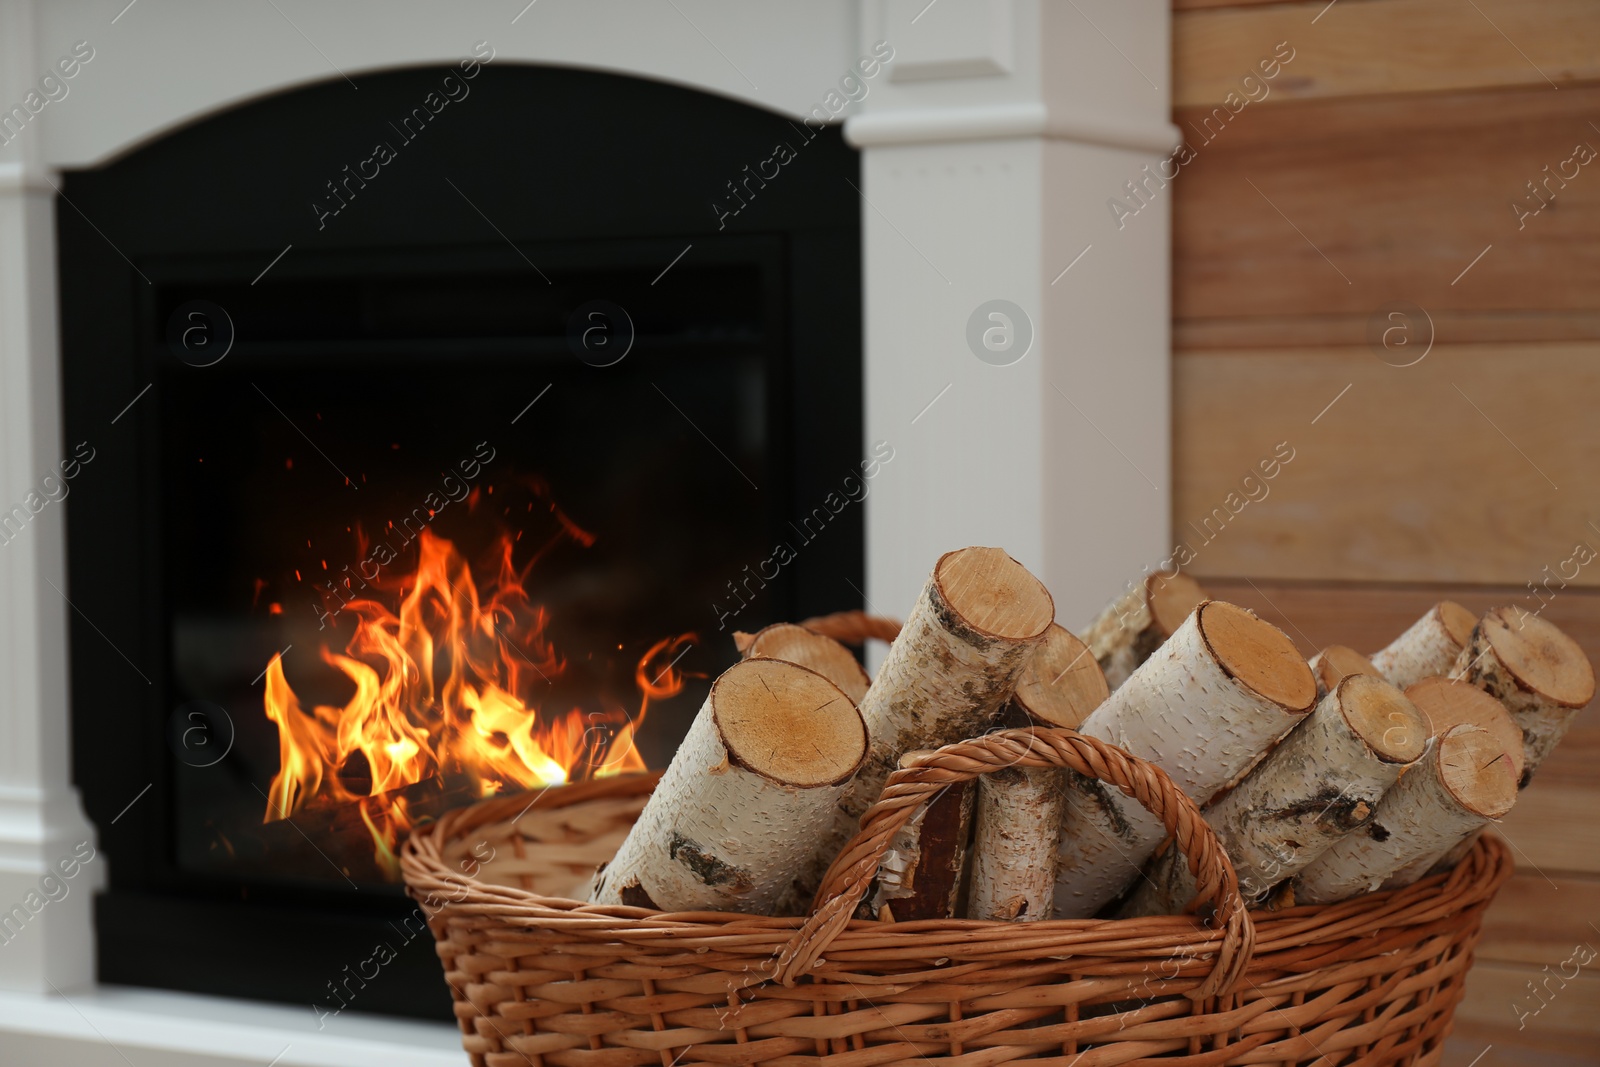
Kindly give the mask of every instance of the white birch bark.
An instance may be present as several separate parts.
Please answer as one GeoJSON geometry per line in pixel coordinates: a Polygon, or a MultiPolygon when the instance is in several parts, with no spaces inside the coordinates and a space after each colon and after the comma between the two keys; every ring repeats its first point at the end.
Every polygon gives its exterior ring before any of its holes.
{"type": "Polygon", "coordinates": [[[1386,647],[1372,655],[1371,660],[1381,675],[1397,687],[1405,689],[1424,678],[1449,674],[1478,619],[1467,609],[1454,601],[1440,601],[1386,647]]]}
{"type": "Polygon", "coordinates": [[[1055,608],[1048,592],[1026,569],[999,549],[974,547],[948,553],[940,559],[860,705],[871,738],[867,760],[838,805],[832,832],[821,849],[797,872],[797,898],[786,906],[797,909],[808,901],[834,857],[859,827],[860,817],[876,798],[904,753],[937,748],[983,733],[1014,690],[1021,672],[1050,627],[1055,608]]]}
{"type": "Polygon", "coordinates": [[[1440,873],[1454,868],[1470,851],[1483,831],[1481,827],[1464,836],[1439,860],[1428,869],[1427,874],[1433,874],[1440,873]]]}
{"type": "Polygon", "coordinates": [[[1503,750],[1488,732],[1468,726],[1456,726],[1443,737],[1431,740],[1426,754],[1385,794],[1368,826],[1339,840],[1299,873],[1294,885],[1296,904],[1330,904],[1362,893],[1408,885],[1447,855],[1460,840],[1509,811],[1517,794],[1515,774],[1503,750]]]}
{"type": "Polygon", "coordinates": [[[1170,636],[1206,597],[1204,591],[1192,578],[1180,573],[1168,576],[1152,572],[1134,587],[1108,604],[1082,631],[1084,640],[1099,664],[1111,689],[1115,690],[1170,636]]]}
{"type": "MultiPolygon", "coordinates": [[[[1241,893],[1249,901],[1261,900],[1278,883],[1304,869],[1336,841],[1365,825],[1373,816],[1381,797],[1425,751],[1429,734],[1428,721],[1400,691],[1376,676],[1351,675],[1340,681],[1311,714],[1263,759],[1239,784],[1204,810],[1207,823],[1215,830],[1238,875],[1241,893]]],[[[1184,858],[1170,848],[1151,867],[1120,914],[1124,917],[1182,912],[1198,890],[1184,858]]]]}
{"type": "Polygon", "coordinates": [[[757,659],[734,664],[716,683],[641,815],[611,862],[598,873],[590,901],[675,911],[720,910],[769,915],[792,886],[796,869],[811,857],[832,826],[838,800],[867,753],[867,732],[858,710],[838,688],[811,670],[781,661],[757,659]]]}
{"type": "MultiPolygon", "coordinates": [[[[1315,704],[1316,686],[1308,666],[1285,635],[1244,609],[1208,600],[1181,625],[1176,633],[1083,723],[1079,732],[1110,742],[1161,767],[1187,796],[1201,804],[1243,773],[1315,704]]],[[[1166,834],[1159,820],[1114,788],[1070,774],[1061,833],[1053,912],[1056,918],[1091,917],[1126,887],[1166,834]]]]}
{"type": "Polygon", "coordinates": [[[1058,860],[1057,833],[1064,813],[1065,779],[1061,769],[1010,767],[979,778],[971,883],[967,915],[970,919],[1033,921],[1050,918],[1058,860]]]}
{"type": "MultiPolygon", "coordinates": [[[[1065,771],[1058,768],[1017,768],[986,775],[978,783],[978,805],[967,918],[1035,921],[1050,917],[1057,861],[1057,836],[1064,811],[1065,771]]],[[[1005,719],[1005,726],[1036,726],[1074,729],[1110,695],[1102,670],[1085,643],[1058,625],[1052,625],[1043,645],[1032,655],[1019,681],[1005,719]]]]}
{"type": "Polygon", "coordinates": [[[1476,626],[1466,647],[1462,651],[1450,676],[1480,687],[1503,703],[1523,733],[1525,763],[1520,785],[1526,786],[1537,769],[1564,736],[1576,714],[1594,698],[1595,680],[1592,665],[1577,643],[1550,622],[1510,606],[1489,611],[1476,626]]]}

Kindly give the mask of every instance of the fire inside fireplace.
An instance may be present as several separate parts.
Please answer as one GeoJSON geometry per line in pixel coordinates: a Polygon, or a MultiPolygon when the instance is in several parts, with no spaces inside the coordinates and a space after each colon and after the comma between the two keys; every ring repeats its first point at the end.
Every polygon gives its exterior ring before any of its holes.
{"type": "MultiPolygon", "coordinates": [[[[787,182],[730,220],[711,208],[750,153],[798,134],[783,118],[709,94],[607,74],[495,64],[478,73],[470,101],[441,114],[390,168],[334,217],[314,212],[330,162],[347,160],[380,115],[404,112],[439,81],[434,69],[364,74],[358,96],[341,79],[256,102],[175,132],[101,168],[66,174],[59,223],[66,440],[96,449],[73,487],[67,516],[74,773],[111,873],[95,914],[101,980],[321,1005],[331,981],[418,918],[397,880],[396,856],[410,828],[491,794],[666,765],[715,676],[736,658],[731,632],[860,604],[864,510],[855,498],[756,589],[743,578],[862,462],[858,160],[835,130],[818,131],[787,182]],[[599,358],[585,340],[597,325],[619,346],[599,358]]],[[[449,1017],[449,996],[426,938],[409,939],[361,991],[357,1009],[449,1017]]]]}
{"type": "MultiPolygon", "coordinates": [[[[678,696],[686,674],[677,664],[698,640],[694,632],[656,640],[631,667],[637,706],[602,699],[610,687],[588,671],[576,705],[560,710],[557,699],[574,664],[549,637],[547,611],[529,593],[530,575],[541,552],[519,567],[515,549],[524,530],[500,534],[478,579],[453,543],[424,528],[418,534],[415,569],[394,579],[347,577],[331,584],[324,619],[338,612],[351,636],[341,650],[322,643],[316,654],[349,694],[341,703],[311,704],[297,693],[286,677],[283,654],[275,653],[265,670],[264,710],[278,730],[279,767],[265,805],[266,825],[297,816],[328,836],[323,843],[345,870],[366,867],[354,853],[370,845],[373,868],[391,881],[398,878],[397,848],[405,831],[442,810],[490,795],[647,769],[634,740],[653,701],[678,696]]],[[[561,518],[554,538],[592,545],[594,537],[551,508],[561,518]]],[[[492,489],[475,488],[464,498],[469,516],[493,510],[492,489]]]]}

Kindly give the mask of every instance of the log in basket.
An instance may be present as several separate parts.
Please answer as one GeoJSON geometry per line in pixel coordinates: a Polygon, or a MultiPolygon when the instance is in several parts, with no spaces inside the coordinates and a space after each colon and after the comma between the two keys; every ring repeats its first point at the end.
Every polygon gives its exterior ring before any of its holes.
{"type": "Polygon", "coordinates": [[[945,747],[896,772],[825,879],[814,912],[805,919],[596,906],[561,897],[614,852],[655,782],[647,775],[593,781],[482,801],[416,831],[404,847],[401,864],[411,894],[427,907],[467,1051],[476,1067],[670,1067],[703,1064],[787,1067],[862,1067],[928,1061],[959,1067],[986,1067],[1014,1060],[1078,1067],[1151,1062],[1189,1067],[1253,1064],[1395,1065],[1439,1063],[1487,905],[1512,871],[1505,845],[1486,833],[1454,869],[1405,887],[1328,905],[1245,913],[1231,865],[1196,807],[1158,768],[1102,742],[1064,729],[1009,730],[945,747]],[[1184,916],[1020,923],[947,920],[889,923],[852,918],[896,829],[943,788],[1009,766],[1062,766],[1116,786],[1162,819],[1195,873],[1210,922],[1184,916]]]}

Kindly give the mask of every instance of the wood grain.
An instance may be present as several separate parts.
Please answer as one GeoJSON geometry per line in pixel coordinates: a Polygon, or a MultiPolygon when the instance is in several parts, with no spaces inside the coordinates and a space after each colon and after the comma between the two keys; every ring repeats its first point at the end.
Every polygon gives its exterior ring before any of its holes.
{"type": "MultiPolygon", "coordinates": [[[[1234,318],[1192,318],[1173,322],[1173,345],[1176,352],[1222,349],[1316,347],[1366,344],[1370,314],[1261,316],[1234,318]]],[[[1430,312],[1437,337],[1449,343],[1519,343],[1551,341],[1600,340],[1600,311],[1479,311],[1446,309],[1430,312]]]]}
{"type": "MultiPolygon", "coordinates": [[[[1600,1003],[1600,977],[1595,977],[1593,963],[1568,984],[1535,1016],[1529,1017],[1521,1028],[1514,1006],[1533,1004],[1527,983],[1545,977],[1542,969],[1480,961],[1468,975],[1465,996],[1456,1013],[1456,1024],[1443,1063],[1451,1067],[1532,1067],[1575,1067],[1596,1064],[1595,1006],[1600,1003]]],[[[1557,966],[1569,956],[1572,945],[1549,962],[1557,966]]],[[[1600,949],[1600,935],[1590,939],[1600,949]]]]}
{"type": "Polygon", "coordinates": [[[1524,964],[1539,968],[1548,963],[1565,959],[1576,942],[1591,941],[1600,949],[1600,933],[1587,924],[1592,920],[1600,924],[1600,878],[1571,875],[1561,876],[1549,881],[1530,871],[1519,871],[1501,890],[1486,917],[1477,955],[1480,960],[1524,964]]]}
{"type": "MultiPolygon", "coordinates": [[[[1240,575],[1288,579],[1421,581],[1522,586],[1560,568],[1583,538],[1600,549],[1594,502],[1600,492],[1600,434],[1593,433],[1593,398],[1600,395],[1600,344],[1437,346],[1414,367],[1390,367],[1365,348],[1192,353],[1174,362],[1175,543],[1185,540],[1198,555],[1189,570],[1206,584],[1212,576],[1240,575]],[[1267,497],[1239,508],[1245,475],[1284,441],[1295,454],[1270,483],[1267,497]]],[[[1600,586],[1600,560],[1577,570],[1572,585],[1600,586]]]]}
{"type": "Polygon", "coordinates": [[[1348,0],[1331,6],[1326,0],[1181,11],[1173,20],[1174,99],[1179,106],[1219,103],[1278,41],[1291,41],[1296,57],[1275,81],[1267,103],[1323,97],[1433,92],[1480,87],[1536,87],[1547,91],[1600,77],[1595,10],[1589,0],[1543,0],[1535,4],[1510,0],[1348,0]]]}
{"type": "MultiPolygon", "coordinates": [[[[1562,565],[1579,539],[1600,549],[1600,512],[1588,508],[1600,488],[1600,442],[1590,410],[1600,378],[1600,165],[1542,189],[1550,203],[1520,221],[1511,205],[1536,206],[1527,182],[1544,179],[1582,144],[1599,147],[1600,11],[1587,0],[1350,0],[1277,3],[1254,0],[1173,0],[1174,117],[1196,157],[1152,196],[1174,197],[1174,535],[1199,551],[1189,568],[1215,597],[1250,607],[1288,633],[1306,656],[1332,643],[1374,652],[1440,599],[1455,599],[1476,613],[1501,604],[1540,608],[1528,586],[1562,565]],[[1436,346],[1413,368],[1386,366],[1371,347],[1399,303],[1426,309],[1407,337],[1429,330],[1436,346]],[[1296,50],[1264,98],[1204,130],[1204,121],[1281,40],[1296,50]],[[1282,440],[1297,450],[1261,499],[1229,512],[1226,495],[1282,440]],[[1209,535],[1190,525],[1222,506],[1225,528],[1209,535]]],[[[1590,965],[1520,1027],[1514,1005],[1536,1006],[1527,986],[1570,957],[1577,943],[1600,944],[1600,784],[1600,710],[1586,709],[1500,828],[1519,868],[1491,909],[1443,1063],[1455,1067],[1569,1067],[1600,1063],[1600,963],[1590,965]]],[[[1542,611],[1600,664],[1600,559],[1585,567],[1542,611]]],[[[1386,353],[1394,364],[1422,348],[1386,353]]]]}
{"type": "MultiPolygon", "coordinates": [[[[1195,131],[1198,115],[1182,109],[1174,116],[1196,154],[1157,195],[1174,198],[1174,313],[1181,347],[1201,335],[1205,347],[1261,345],[1290,335],[1289,344],[1360,344],[1369,318],[1394,301],[1410,301],[1431,313],[1441,343],[1594,337],[1600,301],[1600,162],[1567,163],[1580,141],[1600,151],[1600,86],[1561,91],[1466,92],[1406,99],[1339,100],[1272,108],[1249,106],[1207,144],[1195,131]],[[1563,166],[1574,177],[1562,187],[1552,177],[1548,207],[1519,221],[1511,203],[1538,204],[1526,184],[1563,166]]],[[[1122,219],[1128,229],[1142,224],[1136,216],[1122,219]]]]}

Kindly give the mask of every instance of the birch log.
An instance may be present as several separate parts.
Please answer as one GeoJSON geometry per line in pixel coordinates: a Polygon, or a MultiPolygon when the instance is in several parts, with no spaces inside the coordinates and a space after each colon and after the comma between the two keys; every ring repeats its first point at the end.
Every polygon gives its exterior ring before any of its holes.
{"type": "MultiPolygon", "coordinates": [[[[1050,917],[1057,863],[1057,836],[1064,812],[1065,772],[1059,769],[1011,767],[979,778],[971,879],[967,918],[1032,921],[1050,917]]],[[[1007,712],[1007,725],[1076,728],[1110,693],[1099,665],[1083,642],[1058,625],[1052,625],[1043,645],[1028,662],[1007,712]]]]}
{"type": "MultiPolygon", "coordinates": [[[[1079,732],[1110,742],[1161,767],[1190,798],[1202,804],[1245,771],[1314,706],[1317,688],[1310,669],[1288,637],[1244,608],[1208,600],[1186,619],[1175,634],[1083,723],[1079,732]]],[[[1071,775],[1061,832],[1053,912],[1057,918],[1091,917],[1125,888],[1166,833],[1159,820],[1114,788],[1071,775]]]]}
{"type": "Polygon", "coordinates": [[[1478,620],[1468,609],[1453,601],[1440,601],[1385,648],[1373,654],[1371,660],[1380,674],[1397,687],[1404,689],[1427,677],[1448,675],[1478,620]]]}
{"type": "Polygon", "coordinates": [[[1018,678],[1052,622],[1055,607],[1047,590],[1033,575],[999,548],[972,547],[948,553],[939,560],[860,706],[871,739],[867,760],[840,802],[831,839],[800,877],[813,887],[837,852],[859,827],[860,815],[876,800],[903,753],[936,748],[983,733],[1014,690],[1018,678]]]}
{"type": "Polygon", "coordinates": [[[1191,578],[1181,572],[1169,576],[1156,572],[1148,575],[1133,588],[1106,606],[1095,620],[1083,630],[1083,638],[1098,662],[1110,687],[1116,690],[1164,642],[1169,638],[1206,597],[1204,590],[1191,578]]]}
{"type": "Polygon", "coordinates": [[[1489,732],[1507,753],[1518,781],[1522,780],[1525,769],[1525,757],[1521,732],[1503,704],[1483,690],[1464,682],[1441,677],[1421,679],[1406,689],[1406,696],[1428,718],[1431,736],[1442,736],[1455,726],[1470,725],[1489,732]]]}
{"type": "MultiPolygon", "coordinates": [[[[1484,691],[1464,682],[1441,677],[1424,678],[1406,689],[1407,695],[1428,718],[1434,735],[1441,736],[1457,725],[1472,726],[1489,732],[1505,750],[1520,785],[1525,782],[1525,752],[1521,731],[1504,705],[1484,691]]],[[[1463,837],[1429,872],[1451,869],[1470,849],[1481,830],[1463,837]]]]}
{"type": "Polygon", "coordinates": [[[1316,679],[1320,699],[1332,691],[1343,678],[1353,675],[1368,675],[1381,677],[1381,673],[1368,658],[1346,646],[1334,645],[1322,650],[1311,659],[1310,666],[1316,679]]]}
{"type": "Polygon", "coordinates": [[[1479,621],[1450,675],[1483,689],[1504,704],[1522,732],[1525,762],[1520,784],[1524,787],[1566,732],[1577,712],[1589,703],[1596,691],[1593,667],[1577,643],[1550,622],[1512,607],[1493,608],[1479,621]]]}
{"type": "MultiPolygon", "coordinates": [[[[926,805],[895,835],[880,865],[879,878],[866,917],[880,917],[885,906],[894,922],[955,917],[962,886],[973,819],[975,790],[973,781],[948,787],[926,805]]],[[[902,757],[900,766],[907,766],[926,752],[911,752],[902,757]]]]}
{"type": "Polygon", "coordinates": [[[1294,884],[1296,904],[1328,904],[1363,893],[1405,885],[1422,876],[1463,838],[1510,811],[1517,794],[1517,779],[1506,753],[1492,733],[1462,724],[1429,744],[1427,753],[1383,796],[1368,826],[1337,841],[1299,874],[1294,884]]]}
{"type": "Polygon", "coordinates": [[[781,623],[766,627],[752,635],[734,634],[743,658],[767,658],[781,660],[806,667],[822,675],[837,686],[859,707],[871,680],[851,651],[837,641],[795,624],[781,623]],[[747,639],[740,643],[741,636],[747,639]]]}
{"type": "Polygon", "coordinates": [[[643,812],[612,860],[598,875],[590,901],[679,911],[711,909],[769,915],[791,884],[796,867],[810,858],[831,827],[839,796],[865,759],[868,733],[857,709],[837,687],[812,670],[778,660],[756,659],[739,662],[719,677],[643,812]]]}
{"type": "MultiPolygon", "coordinates": [[[[1204,810],[1207,822],[1215,830],[1238,875],[1241,893],[1250,901],[1260,901],[1278,883],[1304,869],[1336,841],[1368,823],[1382,797],[1406,768],[1423,755],[1430,734],[1426,718],[1400,691],[1377,676],[1353,674],[1338,682],[1317,708],[1234,788],[1204,810]]],[[[1153,865],[1121,912],[1124,917],[1173,913],[1185,910],[1197,892],[1197,883],[1177,850],[1169,848],[1153,865]]]]}

